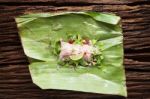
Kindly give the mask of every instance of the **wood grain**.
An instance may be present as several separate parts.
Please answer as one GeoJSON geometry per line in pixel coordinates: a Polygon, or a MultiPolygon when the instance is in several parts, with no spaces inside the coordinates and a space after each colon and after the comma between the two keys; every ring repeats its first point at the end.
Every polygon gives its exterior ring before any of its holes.
{"type": "Polygon", "coordinates": [[[123,97],[108,95],[103,95],[87,93],[76,92],[72,91],[50,90],[42,90],[32,83],[30,75],[28,69],[28,62],[26,57],[24,54],[23,49],[21,45],[14,17],[21,15],[25,13],[42,12],[49,12],[70,11],[86,11],[109,12],[115,13],[122,17],[122,21],[124,38],[124,48],[125,56],[124,63],[126,72],[128,92],[128,99],[150,99],[150,23],[150,6],[148,0],[101,0],[103,1],[97,0],[39,0],[0,0],[0,99],[124,99],[123,97]]]}
{"type": "Polygon", "coordinates": [[[0,0],[0,3],[8,3],[6,4],[11,3],[18,3],[22,4],[21,3],[25,4],[25,3],[29,4],[40,3],[46,3],[52,5],[58,4],[59,5],[74,4],[80,4],[78,5],[83,4],[89,4],[87,5],[94,4],[108,4],[106,5],[111,4],[109,5],[116,4],[132,4],[130,3],[134,4],[147,3],[150,1],[148,0],[0,0]]]}

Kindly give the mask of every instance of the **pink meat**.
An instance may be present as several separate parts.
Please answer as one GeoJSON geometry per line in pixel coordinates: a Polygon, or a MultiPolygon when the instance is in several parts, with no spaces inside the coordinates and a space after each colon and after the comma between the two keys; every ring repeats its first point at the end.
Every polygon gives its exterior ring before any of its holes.
{"type": "Polygon", "coordinates": [[[92,52],[92,46],[86,44],[82,46],[82,51],[83,49],[84,54],[83,58],[87,61],[90,61],[91,60],[92,52]]]}
{"type": "Polygon", "coordinates": [[[59,56],[61,60],[66,60],[64,59],[69,58],[70,55],[74,55],[83,54],[83,59],[87,60],[85,61],[90,61],[92,56],[94,47],[91,45],[85,44],[81,45],[77,44],[69,44],[71,43],[61,41],[61,51],[59,56]]]}
{"type": "Polygon", "coordinates": [[[70,44],[66,42],[61,41],[61,51],[59,57],[62,61],[63,60],[69,57],[72,53],[72,44],[70,44]]]}

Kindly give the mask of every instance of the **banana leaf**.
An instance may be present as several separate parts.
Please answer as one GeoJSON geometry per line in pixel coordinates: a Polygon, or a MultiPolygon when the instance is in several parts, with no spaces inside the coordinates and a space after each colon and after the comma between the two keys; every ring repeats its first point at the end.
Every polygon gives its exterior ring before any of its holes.
{"type": "Polygon", "coordinates": [[[123,96],[127,96],[126,87],[125,77],[125,73],[123,65],[123,36],[121,27],[120,22],[120,17],[113,14],[108,13],[90,12],[65,12],[61,13],[40,13],[28,14],[17,17],[16,20],[19,31],[19,33],[23,47],[24,51],[30,62],[29,67],[30,72],[33,82],[42,89],[51,89],[70,90],[86,92],[106,94],[119,95],[123,96]],[[85,36],[91,39],[95,39],[98,41],[96,46],[100,47],[103,58],[99,67],[100,68],[93,68],[89,67],[79,66],[76,68],[72,68],[58,65],[58,55],[53,54],[53,50],[51,46],[55,45],[60,38],[67,39],[67,36],[71,34],[85,36]]]}

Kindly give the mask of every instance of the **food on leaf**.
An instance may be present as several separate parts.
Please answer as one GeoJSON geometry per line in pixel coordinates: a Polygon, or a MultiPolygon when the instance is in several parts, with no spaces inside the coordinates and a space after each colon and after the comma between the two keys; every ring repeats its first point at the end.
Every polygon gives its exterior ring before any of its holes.
{"type": "Polygon", "coordinates": [[[65,12],[61,13],[36,13],[23,15],[16,18],[16,20],[23,48],[24,51],[30,62],[29,67],[30,72],[33,82],[42,89],[51,89],[72,90],[84,92],[98,93],[105,94],[111,94],[116,95],[127,96],[124,67],[123,66],[123,56],[124,58],[123,49],[123,38],[122,31],[120,23],[120,17],[113,14],[108,13],[92,12],[65,12]]]}

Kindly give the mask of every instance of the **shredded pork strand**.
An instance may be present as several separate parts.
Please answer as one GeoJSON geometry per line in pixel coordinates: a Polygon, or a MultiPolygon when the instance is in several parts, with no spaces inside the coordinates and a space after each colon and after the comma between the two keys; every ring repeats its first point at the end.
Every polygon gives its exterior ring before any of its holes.
{"type": "Polygon", "coordinates": [[[67,59],[72,55],[81,55],[82,54],[83,55],[83,59],[87,61],[90,61],[93,53],[95,52],[93,51],[97,48],[93,47],[93,45],[89,44],[81,44],[83,45],[77,44],[71,44],[67,42],[61,41],[61,51],[59,57],[62,61],[63,60],[67,59]]]}

